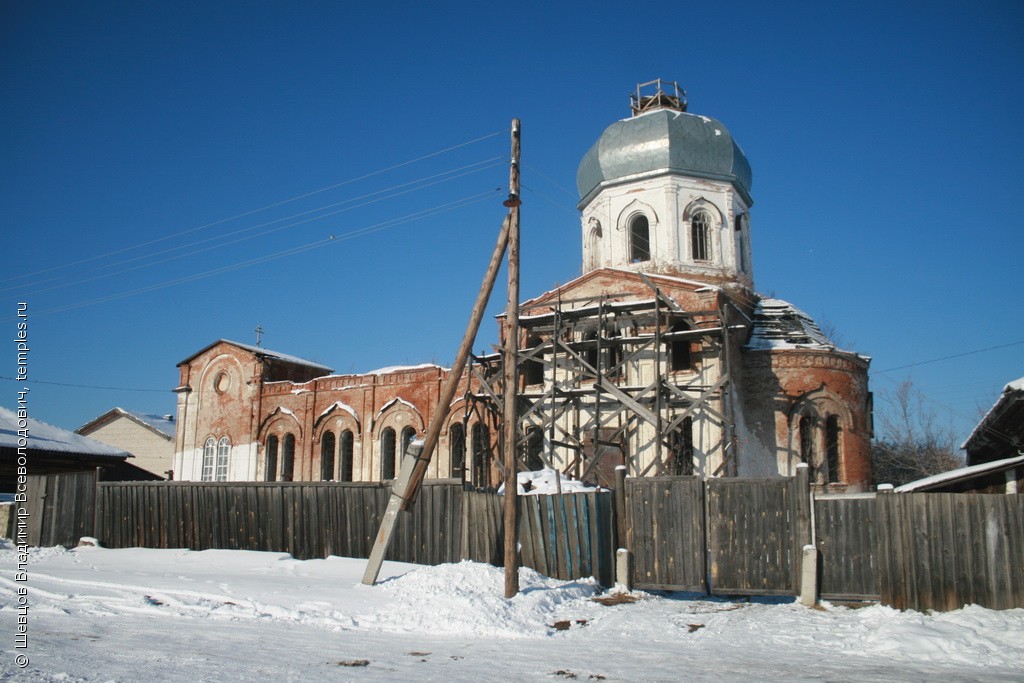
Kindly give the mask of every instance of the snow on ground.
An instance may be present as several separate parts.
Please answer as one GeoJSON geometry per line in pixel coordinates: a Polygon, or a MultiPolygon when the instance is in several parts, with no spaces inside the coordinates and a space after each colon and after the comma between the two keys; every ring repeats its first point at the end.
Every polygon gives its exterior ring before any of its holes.
{"type": "Polygon", "coordinates": [[[7,541],[0,541],[0,665],[0,681],[420,680],[447,681],[525,680],[728,681],[769,680],[1021,680],[1024,669],[1024,610],[991,611],[973,606],[943,614],[902,613],[882,606],[805,608],[788,599],[730,600],[683,594],[634,594],[636,602],[605,606],[591,599],[601,592],[594,580],[556,581],[523,569],[520,596],[505,601],[501,569],[469,562],[432,567],[386,562],[376,587],[359,584],[366,561],[344,558],[298,561],[282,553],[92,548],[33,548],[29,566],[29,650],[15,650],[17,552],[7,541]],[[31,663],[22,670],[14,664],[16,653],[28,654],[31,663]]]}

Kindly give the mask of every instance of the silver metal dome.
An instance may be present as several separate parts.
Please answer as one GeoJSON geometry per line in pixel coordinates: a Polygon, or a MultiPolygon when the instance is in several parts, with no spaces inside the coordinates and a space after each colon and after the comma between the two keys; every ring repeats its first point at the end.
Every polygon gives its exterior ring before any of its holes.
{"type": "Polygon", "coordinates": [[[584,156],[578,168],[577,183],[582,208],[602,186],[625,180],[670,173],[731,182],[749,206],[753,203],[750,193],[752,175],[749,162],[724,125],[715,119],[670,109],[659,109],[614,123],[605,130],[599,139],[584,156]]]}

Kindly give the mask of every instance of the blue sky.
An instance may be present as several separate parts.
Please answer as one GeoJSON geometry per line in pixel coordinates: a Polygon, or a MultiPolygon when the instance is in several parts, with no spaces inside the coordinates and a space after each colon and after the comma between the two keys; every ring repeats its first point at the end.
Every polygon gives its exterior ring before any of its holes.
{"type": "MultiPolygon", "coordinates": [[[[379,7],[333,2],[4,3],[0,10],[0,221],[3,227],[0,322],[13,335],[17,302],[29,303],[31,415],[72,430],[114,406],[156,413],[174,412],[178,362],[220,337],[253,343],[260,323],[266,346],[353,373],[396,364],[451,363],[502,217],[510,119],[523,119],[522,293],[525,299],[579,275],[581,258],[575,177],[578,161],[607,125],[626,115],[635,83],[661,77],[682,83],[693,111],[722,120],[753,166],[752,239],[757,290],[789,300],[840,332],[844,345],[873,358],[872,388],[878,395],[910,376],[938,412],[964,435],[1007,382],[1024,375],[1024,320],[1018,304],[1024,247],[1017,201],[1023,176],[1024,5],[1017,2],[889,2],[653,3],[381,3],[379,7]]],[[[18,383],[0,379],[0,405],[14,405],[18,383]]],[[[9,343],[0,377],[15,375],[15,344],[9,343]]],[[[496,325],[487,320],[476,349],[494,344],[496,325]]],[[[490,313],[503,309],[504,293],[496,292],[490,313]]]]}

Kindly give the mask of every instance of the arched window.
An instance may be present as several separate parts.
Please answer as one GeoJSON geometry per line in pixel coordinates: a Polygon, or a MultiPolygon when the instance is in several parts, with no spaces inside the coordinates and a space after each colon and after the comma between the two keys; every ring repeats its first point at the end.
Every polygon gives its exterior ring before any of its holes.
{"type": "Polygon", "coordinates": [[[826,454],[827,470],[827,481],[830,483],[836,483],[840,481],[840,433],[841,433],[838,416],[834,415],[830,415],[826,420],[825,431],[826,454]]]}
{"type": "Polygon", "coordinates": [[[800,454],[801,462],[806,463],[809,467],[809,480],[813,483],[816,479],[816,471],[815,462],[816,458],[814,440],[814,419],[809,416],[800,417],[799,426],[800,454]]]}
{"type": "Polygon", "coordinates": [[[400,466],[408,451],[410,445],[416,436],[416,430],[409,425],[402,430],[401,437],[401,449],[398,455],[398,465],[400,466]]]}
{"type": "Polygon", "coordinates": [[[472,438],[472,483],[478,487],[485,487],[489,483],[490,449],[490,437],[488,428],[482,423],[478,422],[473,425],[471,434],[472,438]]]}
{"type": "MultiPolygon", "coordinates": [[[[538,351],[533,357],[525,361],[523,371],[524,381],[526,385],[542,384],[544,379],[544,373],[543,354],[538,351]]],[[[536,349],[543,343],[539,336],[534,335],[529,338],[527,342],[528,349],[536,349]]]]}
{"type": "Polygon", "coordinates": [[[354,441],[354,433],[350,430],[346,430],[341,434],[339,454],[340,463],[339,474],[339,480],[345,482],[349,482],[353,481],[354,441]]]}
{"type": "Polygon", "coordinates": [[[284,436],[281,470],[280,477],[280,481],[292,481],[294,474],[295,448],[296,442],[294,435],[289,433],[284,436]]]}
{"type": "Polygon", "coordinates": [[[537,471],[545,468],[545,464],[542,457],[543,447],[543,432],[541,428],[537,427],[531,427],[527,429],[525,465],[528,471],[537,471]]]}
{"type": "Polygon", "coordinates": [[[713,222],[710,213],[704,210],[698,210],[693,215],[691,219],[691,247],[693,260],[698,261],[707,261],[712,259],[711,241],[713,222]]]}
{"type": "Polygon", "coordinates": [[[649,222],[645,215],[639,214],[632,218],[629,225],[630,247],[630,262],[636,263],[650,260],[651,252],[649,222]]]}
{"type": "Polygon", "coordinates": [[[739,272],[747,272],[745,249],[744,224],[746,223],[746,216],[743,214],[736,216],[735,223],[736,261],[739,272]]]}
{"type": "Polygon", "coordinates": [[[461,423],[453,423],[450,428],[449,433],[449,446],[451,469],[451,476],[454,478],[464,478],[465,470],[466,442],[465,433],[465,426],[461,423]]]}
{"type": "MultiPolygon", "coordinates": [[[[692,337],[681,337],[683,338],[670,339],[668,346],[670,371],[683,371],[693,369],[693,361],[691,349],[692,337]]],[[[690,326],[685,322],[680,321],[671,326],[670,331],[672,333],[690,331],[690,326]]]]}
{"type": "Polygon", "coordinates": [[[693,425],[691,417],[686,417],[678,428],[669,434],[669,449],[670,467],[672,474],[677,476],[693,474],[693,425]]]}
{"type": "Polygon", "coordinates": [[[334,433],[330,431],[326,431],[323,435],[321,441],[321,480],[326,481],[330,481],[334,480],[335,461],[335,443],[336,441],[334,433]]]}
{"type": "Polygon", "coordinates": [[[587,234],[587,247],[585,250],[585,256],[587,260],[587,270],[592,270],[601,266],[601,248],[602,228],[600,222],[595,218],[591,218],[589,222],[590,229],[587,234]]]}
{"type": "Polygon", "coordinates": [[[396,451],[396,434],[393,428],[388,427],[381,431],[380,438],[381,480],[393,480],[395,477],[396,451]]]}
{"type": "Polygon", "coordinates": [[[214,481],[227,481],[229,456],[230,452],[230,440],[225,436],[220,439],[218,443],[217,449],[216,468],[214,476],[214,481]]]}
{"type": "Polygon", "coordinates": [[[216,442],[212,436],[206,440],[203,451],[201,481],[214,481],[215,467],[216,442]]]}
{"type": "Polygon", "coordinates": [[[275,481],[277,478],[278,455],[279,441],[277,435],[272,435],[267,438],[265,449],[265,481],[275,481]]]}

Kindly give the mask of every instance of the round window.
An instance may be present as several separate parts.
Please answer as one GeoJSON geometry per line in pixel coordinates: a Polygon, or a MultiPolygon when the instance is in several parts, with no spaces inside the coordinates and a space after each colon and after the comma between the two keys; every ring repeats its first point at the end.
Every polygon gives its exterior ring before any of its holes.
{"type": "Polygon", "coordinates": [[[230,376],[225,372],[219,372],[214,379],[214,389],[219,393],[225,393],[230,389],[231,385],[230,376]]]}

